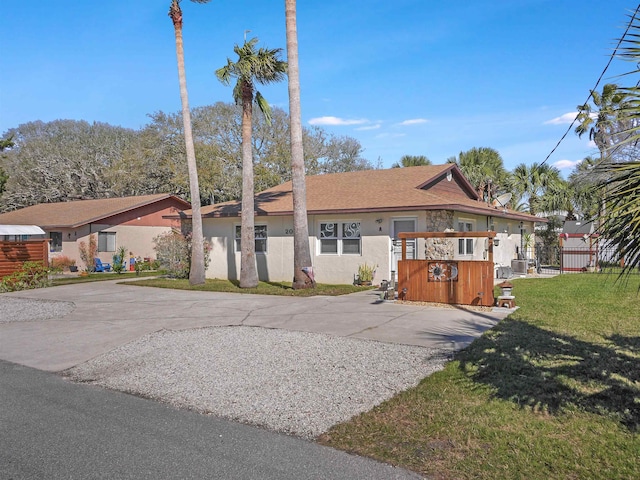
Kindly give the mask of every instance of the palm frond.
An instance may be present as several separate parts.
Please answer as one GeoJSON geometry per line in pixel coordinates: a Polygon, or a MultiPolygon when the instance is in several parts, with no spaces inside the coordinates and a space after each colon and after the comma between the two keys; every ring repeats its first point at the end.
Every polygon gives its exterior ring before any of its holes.
{"type": "Polygon", "coordinates": [[[271,125],[272,114],[272,110],[269,104],[259,91],[256,91],[255,100],[257,104],[264,116],[267,124],[271,125]]]}

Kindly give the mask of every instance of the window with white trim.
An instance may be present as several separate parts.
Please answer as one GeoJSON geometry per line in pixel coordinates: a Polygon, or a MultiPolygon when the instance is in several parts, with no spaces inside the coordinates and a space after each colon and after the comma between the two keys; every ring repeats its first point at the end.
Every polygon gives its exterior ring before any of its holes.
{"type": "MultiPolygon", "coordinates": [[[[267,253],[267,225],[254,225],[255,247],[255,253],[267,253]]],[[[241,252],[241,225],[235,225],[235,252],[241,252]]]]}
{"type": "Polygon", "coordinates": [[[116,232],[98,232],[98,252],[116,252],[116,232]]]}
{"type": "MultiPolygon", "coordinates": [[[[469,239],[461,238],[458,241],[458,255],[473,255],[474,251],[474,240],[470,238],[469,239]]],[[[462,220],[458,222],[458,232],[473,232],[473,224],[474,223],[462,220]]]]}
{"type": "Polygon", "coordinates": [[[357,255],[361,255],[361,235],[360,222],[320,222],[320,254],[357,255]]]}

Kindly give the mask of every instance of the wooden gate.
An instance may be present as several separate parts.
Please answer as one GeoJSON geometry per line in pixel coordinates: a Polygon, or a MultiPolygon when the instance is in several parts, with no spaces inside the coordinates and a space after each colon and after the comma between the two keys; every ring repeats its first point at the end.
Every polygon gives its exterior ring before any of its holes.
{"type": "Polygon", "coordinates": [[[43,239],[39,240],[13,241],[0,241],[0,278],[11,274],[21,268],[24,262],[31,261],[41,261],[46,266],[48,266],[48,257],[49,243],[48,239],[43,239]]]}
{"type": "Polygon", "coordinates": [[[398,290],[399,298],[409,301],[417,301],[466,305],[493,306],[495,302],[493,291],[494,284],[493,239],[495,232],[446,232],[400,233],[399,237],[403,243],[403,250],[402,259],[398,263],[398,290]],[[407,260],[405,253],[405,243],[407,238],[487,238],[488,259],[486,261],[437,259],[427,260],[407,260]]]}

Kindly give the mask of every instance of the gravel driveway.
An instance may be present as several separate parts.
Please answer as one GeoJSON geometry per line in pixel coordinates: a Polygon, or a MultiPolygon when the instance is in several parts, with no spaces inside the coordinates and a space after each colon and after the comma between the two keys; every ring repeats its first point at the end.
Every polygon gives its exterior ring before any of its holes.
{"type": "Polygon", "coordinates": [[[328,430],[331,426],[368,410],[399,392],[415,385],[423,378],[443,367],[449,352],[421,347],[399,345],[319,334],[253,327],[212,327],[179,331],[159,331],[63,372],[69,378],[139,395],[183,408],[214,415],[306,438],[313,438],[328,430]]]}
{"type": "MultiPolygon", "coordinates": [[[[331,426],[368,410],[399,392],[416,385],[421,379],[442,368],[451,354],[450,350],[395,344],[323,334],[250,326],[218,326],[180,330],[161,330],[144,336],[63,372],[66,377],[74,381],[90,383],[146,397],[176,406],[306,438],[313,438],[328,430],[331,426]]],[[[32,322],[61,317],[75,308],[73,303],[0,296],[0,322],[32,322]]]]}

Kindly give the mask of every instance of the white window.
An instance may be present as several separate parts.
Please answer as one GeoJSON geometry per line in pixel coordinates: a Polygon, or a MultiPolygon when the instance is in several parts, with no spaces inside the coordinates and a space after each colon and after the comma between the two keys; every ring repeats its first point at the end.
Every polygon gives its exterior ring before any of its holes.
{"type": "MultiPolygon", "coordinates": [[[[255,247],[255,253],[267,253],[267,225],[254,225],[255,247]]],[[[241,249],[241,225],[235,225],[235,251],[240,253],[241,249]]]]}
{"type": "Polygon", "coordinates": [[[115,252],[116,248],[116,232],[98,232],[98,252],[115,252]]]}
{"type": "Polygon", "coordinates": [[[361,254],[361,239],[360,222],[322,222],[320,225],[320,254],[332,254],[355,255],[361,254]]]}
{"type": "MultiPolygon", "coordinates": [[[[458,241],[458,255],[473,255],[474,251],[474,239],[469,239],[460,238],[458,241]]],[[[460,220],[458,223],[458,232],[473,232],[473,223],[468,221],[460,220]]]]}

